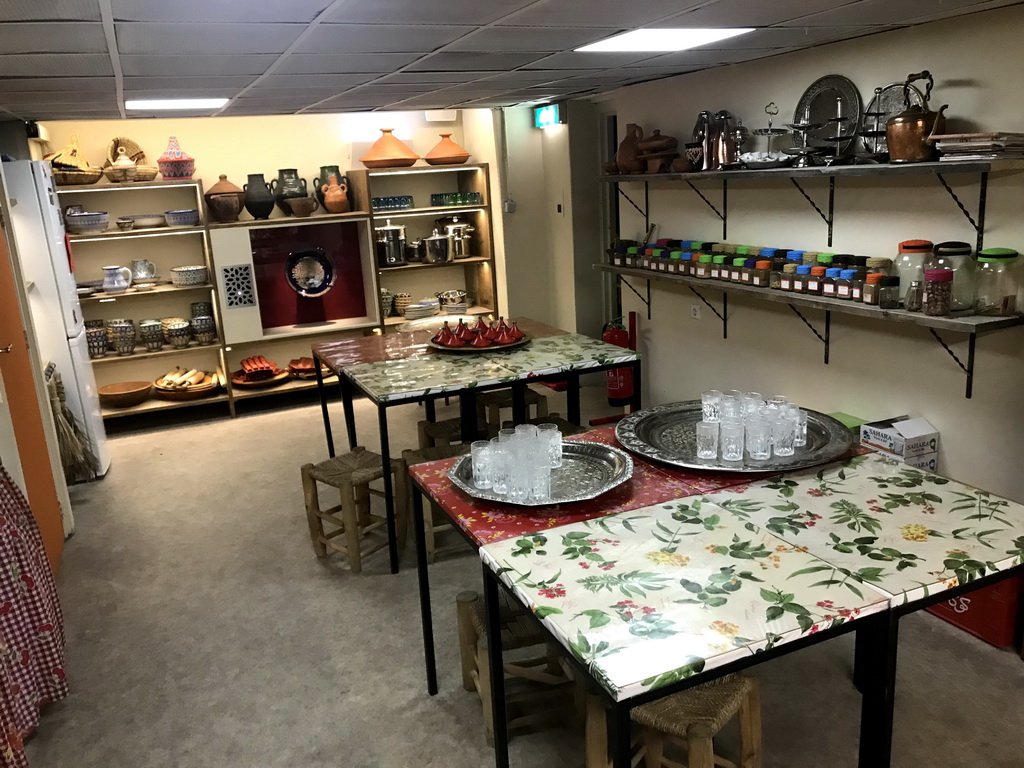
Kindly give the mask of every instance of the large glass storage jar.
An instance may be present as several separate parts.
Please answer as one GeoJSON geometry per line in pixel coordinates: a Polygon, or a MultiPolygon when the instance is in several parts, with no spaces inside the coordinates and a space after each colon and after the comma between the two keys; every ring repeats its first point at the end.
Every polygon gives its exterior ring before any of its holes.
{"type": "Polygon", "coordinates": [[[1016,303],[1018,288],[1015,264],[1019,255],[1016,250],[1005,248],[989,248],[979,252],[976,286],[975,313],[987,315],[1013,315],[1017,313],[1016,303]]]}
{"type": "Polygon", "coordinates": [[[935,244],[932,257],[926,264],[926,269],[950,269],[953,273],[952,295],[950,308],[952,312],[964,312],[973,310],[974,304],[977,266],[973,258],[970,244],[958,241],[948,241],[935,244]]]}
{"type": "Polygon", "coordinates": [[[933,247],[933,242],[925,240],[909,240],[899,243],[897,256],[894,262],[894,268],[892,274],[900,278],[901,284],[905,289],[913,281],[923,282],[923,271],[925,260],[930,257],[933,247]]]}

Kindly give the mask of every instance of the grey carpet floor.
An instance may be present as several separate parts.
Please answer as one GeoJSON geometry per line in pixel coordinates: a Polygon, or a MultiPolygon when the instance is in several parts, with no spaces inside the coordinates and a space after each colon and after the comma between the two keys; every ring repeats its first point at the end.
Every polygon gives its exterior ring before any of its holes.
{"type": "MultiPolygon", "coordinates": [[[[425,695],[415,570],[410,546],[400,575],[389,575],[384,556],[372,557],[361,577],[348,574],[340,557],[320,562],[312,554],[304,517],[298,467],[326,456],[318,407],[304,406],[255,415],[121,435],[112,440],[113,467],[106,480],[73,489],[78,533],[68,542],[58,582],[67,626],[70,697],[46,709],[39,734],[27,746],[32,768],[421,768],[483,768],[494,761],[483,740],[479,703],[460,686],[454,613],[455,594],[480,587],[479,560],[452,534],[446,539],[452,552],[431,567],[441,694],[425,695]]],[[[916,614],[903,622],[893,766],[1019,768],[1024,764],[1024,662],[1010,652],[996,650],[927,614],[916,614]]],[[[853,640],[844,637],[757,667],[764,686],[765,768],[855,767],[860,699],[849,682],[853,640]]],[[[515,768],[581,767],[581,728],[562,724],[513,738],[510,755],[515,768]]],[[[416,409],[394,408],[393,446],[414,446],[416,409]]],[[[375,412],[364,403],[356,404],[362,442],[376,445],[375,412]]],[[[596,389],[584,399],[587,412],[607,412],[596,389]]],[[[727,733],[721,749],[730,752],[734,735],[727,733]]],[[[342,421],[339,407],[333,414],[340,439],[342,421]]]]}

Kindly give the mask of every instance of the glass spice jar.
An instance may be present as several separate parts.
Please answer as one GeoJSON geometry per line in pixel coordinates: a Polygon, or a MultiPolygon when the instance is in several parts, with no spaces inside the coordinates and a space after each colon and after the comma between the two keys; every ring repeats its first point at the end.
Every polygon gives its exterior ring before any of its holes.
{"type": "Polygon", "coordinates": [[[716,254],[712,256],[710,277],[713,279],[723,279],[722,271],[726,271],[725,278],[726,280],[728,275],[727,267],[724,267],[726,256],[723,254],[716,254]]]}
{"type": "Polygon", "coordinates": [[[751,284],[755,287],[769,287],[770,283],[771,269],[772,262],[766,259],[762,259],[755,262],[754,268],[751,272],[751,284]]]}
{"type": "Polygon", "coordinates": [[[880,287],[879,282],[885,275],[878,273],[870,273],[866,275],[863,288],[863,303],[871,305],[878,305],[880,287]]]}
{"type": "Polygon", "coordinates": [[[832,265],[834,254],[830,253],[819,253],[817,256],[817,264],[824,266],[828,268],[832,265]]]}
{"type": "Polygon", "coordinates": [[[822,294],[824,297],[835,298],[837,294],[837,281],[840,279],[841,269],[834,267],[828,267],[821,283],[822,294]]]}
{"type": "Polygon", "coordinates": [[[1017,314],[1016,300],[1018,289],[1016,270],[1014,266],[1019,255],[1017,251],[1007,248],[988,248],[979,252],[976,291],[975,310],[978,314],[1006,316],[1017,314]]]}
{"type": "Polygon", "coordinates": [[[925,279],[924,287],[923,306],[924,314],[931,316],[944,316],[949,314],[951,310],[954,281],[954,270],[944,268],[926,269],[924,273],[925,279]]]}
{"type": "Polygon", "coordinates": [[[925,240],[907,240],[898,244],[898,256],[895,261],[893,274],[899,277],[903,286],[907,287],[912,281],[923,281],[923,271],[925,259],[929,257],[933,248],[933,242],[925,240]]]}
{"type": "Polygon", "coordinates": [[[836,283],[836,298],[843,300],[852,300],[852,286],[857,271],[853,269],[845,269],[840,271],[840,275],[836,283]]]}
{"type": "Polygon", "coordinates": [[[780,281],[780,289],[784,291],[792,291],[793,287],[793,279],[797,269],[797,264],[791,261],[783,265],[783,270],[780,281]]]}
{"type": "Polygon", "coordinates": [[[953,270],[951,312],[967,312],[973,310],[974,306],[977,265],[972,257],[972,247],[967,242],[953,241],[940,242],[934,246],[932,259],[924,265],[926,269],[948,269],[953,270]]]}
{"type": "Polygon", "coordinates": [[[824,266],[813,266],[806,284],[806,293],[813,295],[821,295],[822,291],[822,281],[825,275],[826,269],[824,266]]]}
{"type": "Polygon", "coordinates": [[[884,309],[898,309],[900,301],[900,278],[895,276],[883,276],[879,281],[878,304],[879,308],[884,309]]]}
{"type": "Polygon", "coordinates": [[[769,274],[769,289],[781,290],[781,282],[785,260],[776,258],[771,261],[771,270],[769,274]]]}
{"type": "Polygon", "coordinates": [[[858,302],[863,301],[863,290],[867,273],[867,268],[863,266],[854,269],[854,275],[851,281],[851,300],[858,302]]]}
{"type": "Polygon", "coordinates": [[[866,266],[868,270],[868,274],[875,273],[886,275],[891,274],[892,268],[892,260],[885,257],[868,257],[866,260],[866,266]]]}
{"type": "Polygon", "coordinates": [[[710,278],[712,265],[712,255],[703,253],[694,253],[694,258],[697,259],[697,264],[692,267],[694,277],[705,279],[710,278]]]}
{"type": "Polygon", "coordinates": [[[793,279],[792,289],[794,293],[806,293],[806,287],[809,277],[811,268],[810,265],[802,264],[797,266],[793,279]]]}
{"type": "Polygon", "coordinates": [[[923,292],[922,281],[913,280],[908,286],[903,298],[903,308],[909,312],[919,312],[922,308],[923,292]]]}
{"type": "Polygon", "coordinates": [[[742,272],[741,273],[741,282],[750,286],[753,282],[753,274],[756,268],[757,259],[748,256],[744,263],[742,272]]]}

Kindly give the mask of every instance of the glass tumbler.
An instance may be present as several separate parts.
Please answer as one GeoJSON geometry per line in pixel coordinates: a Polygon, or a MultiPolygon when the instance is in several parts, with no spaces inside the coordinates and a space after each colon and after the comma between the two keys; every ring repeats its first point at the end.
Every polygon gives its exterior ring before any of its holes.
{"type": "Polygon", "coordinates": [[[721,420],[724,421],[730,419],[741,419],[743,415],[743,393],[736,390],[730,390],[723,393],[721,407],[721,420]]]}
{"type": "Polygon", "coordinates": [[[548,445],[548,465],[552,468],[558,468],[562,466],[562,435],[556,424],[545,423],[538,425],[539,434],[541,438],[548,445]]]}
{"type": "Polygon", "coordinates": [[[752,392],[747,392],[742,395],[744,416],[756,415],[759,409],[764,403],[763,397],[760,393],[752,392]]]}
{"type": "Polygon", "coordinates": [[[719,425],[718,421],[709,422],[703,421],[695,424],[696,434],[697,455],[698,459],[711,460],[717,459],[718,455],[719,425]]]}
{"type": "Polygon", "coordinates": [[[537,438],[539,431],[538,427],[532,424],[519,424],[514,429],[515,434],[519,437],[528,438],[537,438]]]}
{"type": "Polygon", "coordinates": [[[715,390],[711,390],[701,393],[702,413],[702,418],[704,422],[713,422],[717,423],[720,419],[720,412],[722,396],[722,392],[715,390]]]}
{"type": "Polygon", "coordinates": [[[771,456],[770,421],[758,418],[746,420],[745,427],[745,436],[746,450],[752,460],[768,460],[771,456]]]}
{"type": "Polygon", "coordinates": [[[797,421],[787,415],[783,415],[772,421],[771,429],[773,449],[776,456],[792,456],[795,452],[795,444],[797,421]]]}
{"type": "Polygon", "coordinates": [[[475,487],[482,489],[490,489],[493,485],[493,480],[491,474],[491,441],[476,441],[471,444],[472,475],[475,487]]]}
{"type": "Polygon", "coordinates": [[[720,439],[722,459],[726,461],[742,461],[744,452],[744,422],[738,421],[723,421],[720,428],[720,439]]]}
{"type": "Polygon", "coordinates": [[[796,424],[794,442],[794,447],[802,447],[806,445],[807,439],[808,415],[806,411],[795,405],[790,405],[787,410],[787,417],[794,419],[796,424]]]}
{"type": "Polygon", "coordinates": [[[492,492],[502,496],[508,494],[508,458],[507,443],[502,443],[499,437],[490,439],[491,451],[490,461],[491,469],[492,492]]]}

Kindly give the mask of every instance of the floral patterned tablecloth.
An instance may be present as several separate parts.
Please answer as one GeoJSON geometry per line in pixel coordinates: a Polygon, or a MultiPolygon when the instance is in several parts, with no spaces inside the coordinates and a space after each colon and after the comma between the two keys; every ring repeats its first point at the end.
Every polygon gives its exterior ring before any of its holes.
{"type": "Polygon", "coordinates": [[[711,497],[732,520],[775,533],[791,545],[805,547],[824,562],[816,577],[851,592],[861,592],[865,583],[891,596],[893,606],[913,601],[1022,563],[1024,556],[1024,506],[930,472],[913,468],[876,453],[819,468],[802,471],[720,492],[711,497]]]}
{"type": "Polygon", "coordinates": [[[887,609],[888,598],[872,590],[853,591],[820,575],[828,564],[703,498],[697,496],[562,526],[481,547],[481,557],[577,658],[587,664],[594,677],[619,701],[839,624],[887,609]]]}

